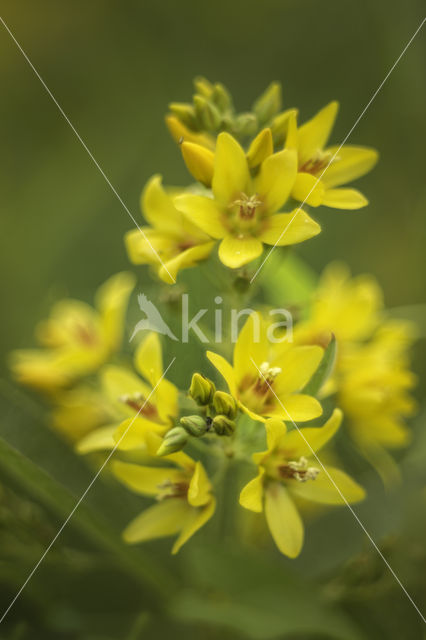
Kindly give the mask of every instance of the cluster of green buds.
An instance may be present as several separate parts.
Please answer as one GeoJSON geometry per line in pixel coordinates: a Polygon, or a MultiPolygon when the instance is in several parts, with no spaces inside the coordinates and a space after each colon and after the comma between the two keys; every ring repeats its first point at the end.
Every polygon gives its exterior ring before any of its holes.
{"type": "Polygon", "coordinates": [[[157,456],[164,456],[182,450],[191,438],[199,438],[208,433],[220,436],[230,436],[234,433],[236,426],[235,420],[238,410],[237,405],[233,397],[226,392],[217,390],[213,382],[200,374],[195,373],[192,378],[189,393],[190,397],[195,401],[202,411],[202,415],[195,415],[185,416],[180,419],[179,424],[167,432],[161,445],[157,452],[157,456]]]}
{"type": "MultiPolygon", "coordinates": [[[[221,131],[226,131],[241,141],[248,137],[252,137],[265,127],[270,127],[272,132],[275,144],[282,144],[286,135],[289,116],[296,111],[293,108],[282,112],[281,84],[273,82],[259,97],[254,103],[251,110],[247,112],[237,113],[234,107],[232,98],[228,90],[220,83],[211,83],[206,78],[195,78],[194,85],[195,90],[192,103],[182,103],[174,102],[169,105],[170,117],[178,120],[184,128],[195,134],[206,134],[216,137],[221,131]]],[[[171,122],[167,122],[171,130],[171,122]]]]}

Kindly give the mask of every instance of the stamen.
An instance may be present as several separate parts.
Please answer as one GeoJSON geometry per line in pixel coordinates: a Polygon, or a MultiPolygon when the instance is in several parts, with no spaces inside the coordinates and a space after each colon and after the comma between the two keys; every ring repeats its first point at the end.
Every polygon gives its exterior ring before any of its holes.
{"type": "Polygon", "coordinates": [[[241,197],[233,202],[228,206],[232,207],[237,206],[239,207],[239,214],[241,218],[246,219],[251,219],[254,217],[257,207],[261,205],[262,203],[257,194],[249,197],[244,193],[240,193],[241,197]]]}
{"type": "Polygon", "coordinates": [[[189,484],[185,482],[173,482],[169,480],[165,480],[162,484],[158,485],[159,492],[156,497],[156,501],[160,501],[171,498],[184,497],[186,496],[189,488],[189,484]]]}
{"type": "Polygon", "coordinates": [[[297,461],[290,461],[279,467],[279,470],[281,477],[289,479],[294,479],[300,482],[305,482],[309,480],[315,480],[320,472],[320,469],[313,467],[309,467],[307,459],[303,456],[297,461]]]}

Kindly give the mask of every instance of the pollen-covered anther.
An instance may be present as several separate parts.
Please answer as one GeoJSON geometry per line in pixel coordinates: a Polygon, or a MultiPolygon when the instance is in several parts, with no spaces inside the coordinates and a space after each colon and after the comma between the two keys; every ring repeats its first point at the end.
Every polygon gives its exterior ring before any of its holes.
{"type": "Polygon", "coordinates": [[[249,197],[244,193],[240,193],[241,197],[230,204],[230,208],[235,206],[239,207],[239,216],[244,219],[251,219],[254,217],[256,210],[262,203],[257,194],[249,197]]]}
{"type": "Polygon", "coordinates": [[[320,472],[320,469],[313,467],[309,467],[307,459],[305,457],[301,457],[298,461],[290,461],[280,467],[279,469],[281,477],[289,479],[293,479],[299,482],[305,482],[309,480],[315,480],[320,472]]]}
{"type": "Polygon", "coordinates": [[[279,367],[271,367],[268,362],[263,362],[259,368],[259,373],[260,371],[259,377],[260,379],[271,384],[275,379],[283,370],[279,367]]]}

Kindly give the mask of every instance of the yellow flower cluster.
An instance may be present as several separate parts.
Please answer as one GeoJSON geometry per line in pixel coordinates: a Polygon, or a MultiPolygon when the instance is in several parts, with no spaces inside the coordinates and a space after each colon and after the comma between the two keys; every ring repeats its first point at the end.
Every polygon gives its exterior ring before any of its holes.
{"type": "Polygon", "coordinates": [[[326,146],[337,114],[338,104],[333,101],[307,122],[298,127],[296,109],[281,110],[280,85],[274,84],[258,99],[249,113],[235,114],[229,94],[221,84],[213,85],[204,79],[197,79],[195,85],[194,105],[171,103],[167,124],[175,140],[179,143],[183,158],[196,183],[185,190],[163,188],[160,175],[150,179],[142,195],[141,205],[144,216],[150,226],[130,231],[125,238],[129,259],[135,264],[150,264],[164,282],[174,283],[179,270],[190,267],[207,258],[219,239],[219,258],[225,266],[235,269],[252,262],[262,254],[264,244],[275,246],[293,245],[312,238],[320,232],[320,226],[301,206],[324,206],[342,209],[357,209],[369,203],[356,189],[341,187],[368,172],[377,161],[377,152],[366,147],[344,146],[326,146]]]}
{"type": "MultiPolygon", "coordinates": [[[[126,526],[124,541],[134,543],[175,535],[173,554],[215,514],[215,491],[229,465],[251,470],[250,480],[240,488],[240,506],[263,515],[279,551],[293,559],[302,551],[304,532],[300,505],[307,501],[336,506],[364,499],[365,490],[340,468],[323,464],[317,453],[342,429],[387,481],[398,469],[386,449],[407,444],[410,434],[403,420],[416,409],[410,394],[414,381],[407,352],[415,336],[412,326],[392,319],[384,312],[381,290],[372,276],[353,278],[343,265],[331,265],[322,276],[314,296],[290,336],[275,334],[271,318],[257,311],[242,310],[248,316],[234,344],[221,342],[206,353],[185,394],[166,378],[159,334],[149,331],[135,349],[132,365],[122,348],[126,309],[135,283],[132,273],[118,273],[97,291],[94,308],[75,300],[60,301],[36,331],[42,349],[13,351],[10,366],[17,382],[44,392],[50,403],[51,426],[65,436],[78,453],[98,464],[100,452],[115,453],[108,467],[111,476],[142,497],[155,501],[126,526]],[[210,364],[226,388],[218,388],[203,372],[210,364]]],[[[147,226],[127,232],[125,242],[131,263],[150,265],[160,279],[169,284],[175,282],[179,271],[208,258],[218,242],[218,257],[225,266],[235,270],[260,257],[264,245],[295,245],[320,233],[320,226],[301,206],[357,209],[368,203],[361,192],[342,186],[368,172],[378,159],[375,151],[362,147],[326,145],[338,110],[334,101],[305,123],[298,126],[296,109],[282,110],[279,84],[272,84],[247,113],[236,114],[231,97],[223,85],[197,79],[193,104],[171,103],[168,126],[196,183],[185,189],[164,189],[160,175],[150,178],[140,199],[147,226]]]]}
{"type": "Polygon", "coordinates": [[[393,319],[384,308],[382,292],[376,280],[368,275],[352,278],[347,267],[339,263],[333,263],[326,269],[321,278],[311,306],[309,319],[297,328],[294,339],[300,344],[315,344],[327,346],[333,333],[337,340],[338,352],[335,370],[322,392],[323,397],[335,394],[338,405],[345,411],[349,433],[361,451],[377,469],[386,482],[397,476],[397,467],[386,450],[401,447],[410,441],[410,433],[403,420],[415,413],[416,405],[409,392],[417,381],[410,369],[409,350],[415,338],[415,327],[408,321],[393,319]]]}

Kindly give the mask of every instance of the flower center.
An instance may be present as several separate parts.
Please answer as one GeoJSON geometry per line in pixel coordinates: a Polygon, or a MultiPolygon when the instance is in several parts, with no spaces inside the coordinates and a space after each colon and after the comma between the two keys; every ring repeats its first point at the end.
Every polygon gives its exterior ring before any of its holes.
{"type": "Polygon", "coordinates": [[[269,362],[263,362],[259,367],[259,376],[255,387],[259,387],[268,389],[273,383],[275,379],[283,370],[279,367],[271,367],[269,362]]]}
{"type": "Polygon", "coordinates": [[[162,484],[158,485],[159,492],[156,497],[156,501],[160,501],[171,498],[177,498],[186,497],[188,492],[189,487],[189,483],[184,481],[178,482],[174,482],[170,480],[165,480],[162,484]]]}
{"type": "Polygon", "coordinates": [[[325,151],[318,149],[309,160],[299,167],[299,171],[315,175],[323,171],[326,167],[339,159],[338,156],[334,157],[334,154],[330,151],[325,151]]]}
{"type": "Polygon", "coordinates": [[[239,209],[238,213],[239,217],[243,220],[253,220],[255,216],[256,210],[262,203],[257,194],[249,197],[245,193],[241,193],[240,198],[236,200],[229,205],[231,207],[237,206],[239,209]]]}
{"type": "Polygon", "coordinates": [[[141,392],[135,392],[131,394],[125,394],[119,397],[119,401],[146,417],[153,419],[158,418],[158,413],[156,407],[148,402],[146,402],[145,398],[141,392]]]}
{"type": "Polygon", "coordinates": [[[304,457],[300,457],[299,461],[290,461],[283,465],[279,466],[278,470],[281,478],[288,479],[293,479],[299,482],[305,482],[309,480],[315,480],[320,472],[319,468],[308,466],[308,460],[304,457]]]}

